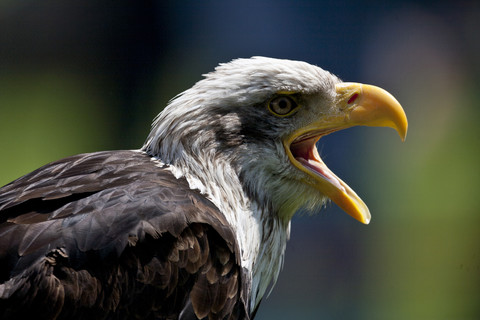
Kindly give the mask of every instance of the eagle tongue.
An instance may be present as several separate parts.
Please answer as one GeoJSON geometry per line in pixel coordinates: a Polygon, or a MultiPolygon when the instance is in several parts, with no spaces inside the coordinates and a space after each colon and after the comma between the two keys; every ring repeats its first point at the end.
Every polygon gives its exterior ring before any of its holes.
{"type": "Polygon", "coordinates": [[[341,185],[338,179],[328,168],[324,163],[314,158],[315,159],[309,159],[307,160],[301,157],[297,157],[296,160],[298,161],[307,168],[309,169],[329,182],[338,189],[344,192],[346,192],[345,188],[341,185]]]}

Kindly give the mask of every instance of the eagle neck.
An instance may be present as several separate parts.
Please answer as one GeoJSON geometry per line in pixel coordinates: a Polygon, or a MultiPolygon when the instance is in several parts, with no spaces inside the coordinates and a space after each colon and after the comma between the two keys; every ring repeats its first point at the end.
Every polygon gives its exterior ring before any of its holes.
{"type": "Polygon", "coordinates": [[[290,222],[285,223],[276,213],[270,211],[271,207],[265,199],[258,200],[245,192],[239,177],[238,170],[233,167],[231,162],[225,159],[217,158],[213,161],[198,154],[194,158],[184,154],[182,158],[177,159],[168,167],[177,178],[185,177],[191,189],[197,189],[216,205],[224,215],[231,226],[235,231],[240,254],[241,266],[249,271],[251,278],[250,307],[253,311],[269,288],[273,287],[283,264],[285,250],[290,231],[290,222]]]}

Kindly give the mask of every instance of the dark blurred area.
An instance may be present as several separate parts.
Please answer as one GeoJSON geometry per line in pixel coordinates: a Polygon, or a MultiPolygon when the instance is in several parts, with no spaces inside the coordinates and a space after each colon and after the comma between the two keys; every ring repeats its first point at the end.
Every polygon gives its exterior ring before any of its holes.
{"type": "Polygon", "coordinates": [[[409,131],[406,143],[402,144],[393,130],[374,128],[354,128],[321,139],[319,150],[328,166],[347,182],[369,205],[373,218],[369,226],[360,225],[332,204],[315,216],[299,215],[292,221],[292,238],[287,248],[285,267],[270,297],[263,300],[258,319],[480,319],[480,202],[477,195],[480,189],[478,105],[477,96],[480,91],[480,5],[474,1],[391,1],[387,2],[365,1],[201,1],[19,1],[5,0],[0,2],[0,186],[49,162],[73,154],[103,150],[139,148],[148,134],[151,121],[172,97],[191,86],[219,63],[236,58],[257,55],[308,61],[334,73],[346,81],[370,83],[387,89],[402,103],[409,119],[409,131]]]}

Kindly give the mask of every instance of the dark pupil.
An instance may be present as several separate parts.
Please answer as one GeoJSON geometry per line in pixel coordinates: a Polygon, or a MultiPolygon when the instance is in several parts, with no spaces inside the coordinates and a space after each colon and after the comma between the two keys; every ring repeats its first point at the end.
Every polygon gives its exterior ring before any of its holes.
{"type": "Polygon", "coordinates": [[[280,109],[280,110],[284,111],[284,109],[287,109],[289,104],[287,100],[284,97],[282,100],[281,98],[278,104],[278,105],[280,109]]]}

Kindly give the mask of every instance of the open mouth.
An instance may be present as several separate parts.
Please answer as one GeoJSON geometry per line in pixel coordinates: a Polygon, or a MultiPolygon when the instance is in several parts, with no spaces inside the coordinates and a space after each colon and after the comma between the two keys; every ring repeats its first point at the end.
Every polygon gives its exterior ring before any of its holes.
{"type": "Polygon", "coordinates": [[[320,138],[333,132],[338,131],[338,129],[334,130],[331,130],[308,133],[294,139],[290,146],[290,151],[293,157],[297,162],[317,176],[325,180],[340,190],[344,192],[346,191],[340,182],[340,181],[324,163],[318,153],[316,146],[316,144],[320,138]]]}
{"type": "Polygon", "coordinates": [[[296,137],[290,142],[285,142],[285,148],[291,162],[296,168],[305,173],[313,179],[308,179],[304,181],[313,187],[329,198],[345,211],[356,219],[363,223],[368,224],[370,220],[370,213],[366,205],[350,187],[333,173],[325,164],[319,155],[316,145],[319,139],[333,132],[346,128],[347,126],[339,126],[335,128],[311,130],[304,132],[296,137]]]}

